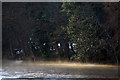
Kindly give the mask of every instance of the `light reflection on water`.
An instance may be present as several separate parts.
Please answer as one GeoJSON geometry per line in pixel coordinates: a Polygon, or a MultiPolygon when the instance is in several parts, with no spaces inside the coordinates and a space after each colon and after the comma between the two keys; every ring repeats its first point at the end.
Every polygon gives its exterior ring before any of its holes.
{"type": "Polygon", "coordinates": [[[35,63],[31,62],[14,61],[10,61],[12,62],[5,62],[3,65],[3,69],[2,73],[0,70],[0,74],[2,78],[117,78],[118,72],[118,67],[113,65],[108,65],[92,64],[84,64],[78,63],[62,62],[33,62],[35,63]]]}

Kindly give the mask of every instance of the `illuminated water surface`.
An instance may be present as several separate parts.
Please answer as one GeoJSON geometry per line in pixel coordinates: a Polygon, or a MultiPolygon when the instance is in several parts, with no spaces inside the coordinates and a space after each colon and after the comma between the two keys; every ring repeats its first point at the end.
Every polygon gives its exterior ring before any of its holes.
{"type": "Polygon", "coordinates": [[[112,65],[108,65],[92,64],[88,64],[76,63],[64,62],[60,61],[52,62],[31,62],[15,61],[6,61],[4,62],[3,63],[1,71],[0,69],[1,78],[118,78],[118,66],[112,65]]]}

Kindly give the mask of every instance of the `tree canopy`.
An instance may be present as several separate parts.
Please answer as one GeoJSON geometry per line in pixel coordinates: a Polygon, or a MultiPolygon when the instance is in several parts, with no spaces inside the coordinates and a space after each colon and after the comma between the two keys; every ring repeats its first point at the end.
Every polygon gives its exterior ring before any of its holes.
{"type": "Polygon", "coordinates": [[[3,45],[2,43],[3,49],[3,58],[16,59],[26,59],[27,57],[31,57],[36,59],[37,60],[66,60],[84,62],[88,62],[109,63],[114,63],[118,62],[119,58],[120,48],[120,41],[119,43],[120,37],[120,27],[118,26],[119,20],[119,9],[120,11],[119,3],[82,3],[74,2],[52,3],[48,2],[38,3],[19,3],[15,2],[17,3],[3,3],[3,45]]]}

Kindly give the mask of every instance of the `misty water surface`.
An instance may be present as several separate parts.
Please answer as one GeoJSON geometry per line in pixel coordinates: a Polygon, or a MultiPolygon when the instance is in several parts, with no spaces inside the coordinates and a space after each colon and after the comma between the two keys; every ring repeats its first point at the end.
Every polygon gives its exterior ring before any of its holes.
{"type": "Polygon", "coordinates": [[[108,65],[89,64],[74,63],[66,62],[58,61],[60,62],[26,62],[22,61],[18,60],[20,61],[3,61],[2,69],[0,71],[2,72],[0,73],[2,78],[47,78],[45,79],[49,78],[53,78],[51,79],[56,78],[54,79],[59,78],[77,78],[75,79],[82,78],[112,78],[110,79],[114,78],[118,78],[118,66],[108,65]]]}

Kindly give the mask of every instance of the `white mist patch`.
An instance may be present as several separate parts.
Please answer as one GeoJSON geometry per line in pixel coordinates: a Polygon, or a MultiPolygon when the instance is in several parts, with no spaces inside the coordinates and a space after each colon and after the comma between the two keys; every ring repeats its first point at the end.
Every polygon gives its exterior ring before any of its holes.
{"type": "Polygon", "coordinates": [[[18,64],[22,63],[24,61],[22,60],[16,60],[15,63],[18,64]]]}
{"type": "Polygon", "coordinates": [[[86,64],[86,66],[97,66],[94,64],[86,64]]]}
{"type": "Polygon", "coordinates": [[[50,62],[45,61],[37,62],[38,61],[34,62],[27,62],[16,60],[18,61],[11,61],[10,63],[10,60],[8,65],[7,61],[3,66],[3,70],[0,70],[0,76],[1,74],[0,79],[1,77],[4,78],[102,78],[106,77],[108,78],[113,77],[111,78],[117,77],[118,73],[117,75],[118,67],[116,66],[108,65],[92,64],[88,63],[90,64],[80,63],[59,61],[53,62],[52,61],[50,62]]]}
{"type": "Polygon", "coordinates": [[[109,65],[95,64],[91,64],[87,63],[89,64],[85,63],[80,63],[66,62],[59,61],[57,62],[39,62],[41,63],[37,62],[36,65],[45,66],[50,66],[63,67],[71,67],[76,68],[89,67],[102,67],[100,68],[105,67],[107,67],[105,68],[110,67],[117,67],[114,65],[109,65]]]}

